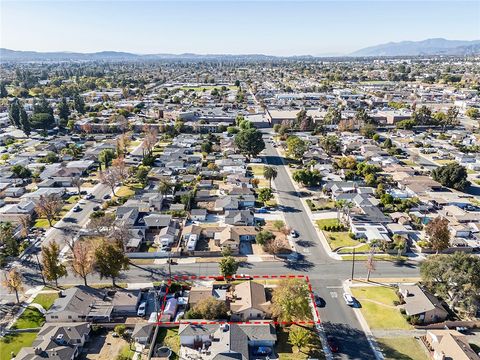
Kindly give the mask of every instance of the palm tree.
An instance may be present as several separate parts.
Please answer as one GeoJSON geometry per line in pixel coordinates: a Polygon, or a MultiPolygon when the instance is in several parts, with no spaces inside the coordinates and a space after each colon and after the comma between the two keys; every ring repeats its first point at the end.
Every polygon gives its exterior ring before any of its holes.
{"type": "Polygon", "coordinates": [[[174,187],[174,186],[171,182],[164,180],[159,183],[158,190],[161,194],[162,198],[162,203],[163,201],[163,200],[169,191],[170,192],[174,187]]]}
{"type": "Polygon", "coordinates": [[[272,188],[271,183],[272,185],[272,180],[273,180],[277,177],[278,173],[278,172],[276,168],[277,167],[265,166],[263,172],[265,179],[269,180],[269,185],[270,189],[272,188]]]}

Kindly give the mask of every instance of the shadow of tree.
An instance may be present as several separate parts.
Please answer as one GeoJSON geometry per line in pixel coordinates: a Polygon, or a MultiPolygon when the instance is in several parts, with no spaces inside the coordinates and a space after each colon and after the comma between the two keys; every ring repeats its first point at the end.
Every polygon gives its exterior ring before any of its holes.
{"type": "Polygon", "coordinates": [[[339,354],[347,355],[349,359],[359,359],[364,360],[371,359],[375,359],[373,352],[363,331],[360,330],[343,323],[338,323],[324,322],[323,325],[326,334],[335,338],[339,347],[339,354]]]}

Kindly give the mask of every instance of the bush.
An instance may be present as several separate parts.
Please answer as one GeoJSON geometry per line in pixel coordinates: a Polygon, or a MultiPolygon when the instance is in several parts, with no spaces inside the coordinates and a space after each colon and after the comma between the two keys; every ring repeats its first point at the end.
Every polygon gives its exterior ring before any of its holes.
{"type": "Polygon", "coordinates": [[[126,327],[125,325],[118,325],[114,327],[114,331],[120,336],[123,337],[125,335],[126,327]]]}

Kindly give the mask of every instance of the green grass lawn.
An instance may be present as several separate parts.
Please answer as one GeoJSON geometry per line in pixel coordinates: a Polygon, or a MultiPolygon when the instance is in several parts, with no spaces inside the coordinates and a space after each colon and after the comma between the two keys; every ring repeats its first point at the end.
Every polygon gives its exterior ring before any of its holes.
{"type": "Polygon", "coordinates": [[[20,333],[10,334],[6,335],[3,339],[0,339],[0,359],[6,360],[11,358],[11,353],[17,355],[21,348],[31,346],[37,336],[38,332],[26,332],[24,333],[20,333]]]}
{"type": "MultiPolygon", "coordinates": [[[[404,261],[408,260],[408,257],[404,256],[402,256],[399,258],[396,256],[388,254],[375,254],[373,259],[380,261],[389,261],[393,262],[400,261],[404,261]]],[[[364,254],[360,254],[362,255],[355,255],[356,262],[357,261],[367,261],[370,255],[364,254]]],[[[347,261],[351,261],[353,257],[353,255],[343,255],[341,260],[347,261]]]]}
{"type": "Polygon", "coordinates": [[[160,328],[157,335],[157,343],[161,343],[166,346],[170,348],[173,352],[170,358],[171,360],[175,360],[179,359],[180,343],[180,339],[178,335],[178,328],[172,328],[168,329],[164,328],[160,328]]]}
{"type": "MultiPolygon", "coordinates": [[[[46,218],[37,218],[34,224],[34,227],[41,228],[50,228],[48,221],[46,218]]],[[[53,226],[58,221],[54,220],[52,222],[53,226]]]]}
{"type": "MultiPolygon", "coordinates": [[[[357,253],[362,252],[366,252],[370,251],[370,245],[368,244],[363,244],[363,245],[357,248],[355,248],[355,250],[357,253]]],[[[338,251],[339,254],[351,254],[353,251],[353,249],[351,248],[343,248],[338,251]]]]}
{"type": "Polygon", "coordinates": [[[351,289],[353,294],[362,305],[361,311],[371,329],[412,329],[413,327],[407,322],[398,309],[394,307],[393,301],[398,299],[394,288],[375,286],[369,286],[367,287],[352,287],[351,289]]]}
{"type": "Polygon", "coordinates": [[[255,177],[263,177],[264,165],[256,164],[254,165],[250,165],[249,167],[251,171],[255,177]]]}
{"type": "Polygon", "coordinates": [[[398,337],[394,338],[378,338],[377,340],[378,344],[382,351],[384,355],[386,360],[427,360],[428,358],[426,354],[418,340],[412,337],[398,337]]]}
{"type": "Polygon", "coordinates": [[[330,246],[332,250],[342,247],[357,246],[355,245],[361,244],[360,242],[350,237],[348,232],[333,232],[323,231],[327,240],[327,241],[330,246]]]}
{"type": "Polygon", "coordinates": [[[28,307],[22,314],[14,324],[13,327],[16,329],[22,329],[37,328],[42,326],[45,322],[45,318],[38,309],[32,307],[28,307]]]}
{"type": "Polygon", "coordinates": [[[339,224],[339,222],[337,218],[333,218],[329,219],[324,219],[316,220],[316,223],[319,229],[323,229],[323,227],[328,226],[334,226],[339,224]]]}
{"type": "Polygon", "coordinates": [[[81,198],[77,195],[73,195],[69,197],[66,201],[66,203],[70,204],[74,204],[81,198]]]}
{"type": "Polygon", "coordinates": [[[122,347],[122,348],[119,355],[123,355],[124,357],[125,358],[132,359],[135,353],[135,351],[130,348],[130,344],[127,344],[122,347]]]}
{"type": "Polygon", "coordinates": [[[54,302],[59,296],[59,294],[57,293],[41,293],[37,295],[33,301],[35,303],[39,304],[46,310],[50,309],[54,302]]]}
{"type": "Polygon", "coordinates": [[[135,195],[135,190],[134,190],[129,186],[121,186],[115,193],[117,197],[130,197],[134,195],[135,195]]]}

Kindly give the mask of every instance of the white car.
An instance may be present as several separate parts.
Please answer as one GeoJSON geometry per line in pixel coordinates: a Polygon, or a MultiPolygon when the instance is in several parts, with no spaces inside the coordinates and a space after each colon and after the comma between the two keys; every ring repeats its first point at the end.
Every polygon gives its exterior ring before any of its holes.
{"type": "Polygon", "coordinates": [[[347,293],[345,293],[344,292],[343,297],[345,301],[348,306],[354,306],[355,304],[355,300],[353,296],[347,293]]]}
{"type": "Polygon", "coordinates": [[[297,231],[293,229],[292,229],[290,233],[290,234],[292,238],[297,238],[299,235],[297,231]]]}
{"type": "Polygon", "coordinates": [[[146,311],[146,302],[142,302],[139,306],[137,312],[137,316],[143,317],[144,315],[145,317],[146,311]]]}

